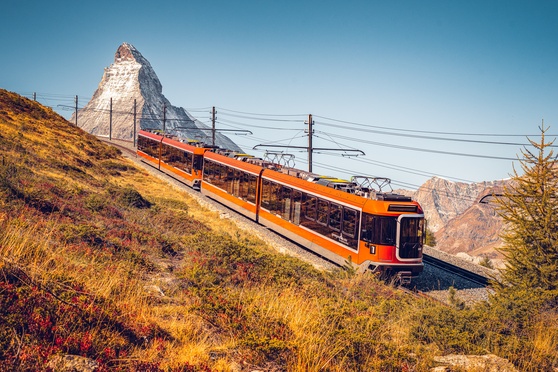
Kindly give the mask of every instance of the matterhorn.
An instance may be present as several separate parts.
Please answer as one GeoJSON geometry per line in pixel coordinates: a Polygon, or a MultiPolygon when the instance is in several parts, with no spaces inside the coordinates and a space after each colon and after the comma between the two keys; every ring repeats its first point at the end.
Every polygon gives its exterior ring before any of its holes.
{"type": "MultiPolygon", "coordinates": [[[[100,83],[92,98],[87,105],[78,111],[77,123],[79,127],[92,134],[99,136],[110,136],[114,139],[132,140],[139,129],[153,129],[164,130],[168,134],[176,135],[185,139],[200,140],[207,143],[212,141],[210,127],[197,120],[182,107],[173,106],[162,93],[162,86],[155,72],[150,64],[134,46],[124,42],[116,51],[114,63],[105,69],[100,83]],[[134,129],[134,117],[136,118],[134,129]]],[[[226,136],[216,133],[215,145],[232,150],[242,150],[226,136]]],[[[74,115],[70,121],[75,121],[74,115]]]]}

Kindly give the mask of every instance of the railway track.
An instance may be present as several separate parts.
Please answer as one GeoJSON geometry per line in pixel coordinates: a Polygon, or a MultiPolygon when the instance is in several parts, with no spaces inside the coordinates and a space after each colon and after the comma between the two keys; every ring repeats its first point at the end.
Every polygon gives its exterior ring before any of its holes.
{"type": "Polygon", "coordinates": [[[413,280],[407,288],[421,296],[426,296],[445,304],[452,305],[455,303],[455,299],[459,299],[465,304],[469,306],[482,301],[487,301],[493,291],[490,286],[490,278],[491,274],[483,274],[478,272],[479,266],[470,263],[456,262],[460,260],[453,256],[447,255],[449,259],[438,258],[428,254],[423,254],[424,270],[419,277],[413,279],[413,280]],[[467,266],[471,267],[469,270],[467,266]]]}
{"type": "Polygon", "coordinates": [[[462,278],[485,287],[489,285],[490,278],[474,272],[468,270],[459,266],[452,264],[448,262],[434,257],[429,255],[423,255],[423,261],[424,263],[453,274],[454,275],[462,278]]]}
{"type": "Polygon", "coordinates": [[[118,141],[112,140],[112,141],[105,137],[101,136],[96,136],[99,140],[115,147],[126,152],[128,154],[136,156],[136,151],[131,141],[127,141],[119,140],[118,141]]]}

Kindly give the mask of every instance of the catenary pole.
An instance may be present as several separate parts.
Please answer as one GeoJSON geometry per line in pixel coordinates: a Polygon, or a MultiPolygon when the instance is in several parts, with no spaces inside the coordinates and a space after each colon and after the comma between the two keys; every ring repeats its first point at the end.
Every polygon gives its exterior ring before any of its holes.
{"type": "Polygon", "coordinates": [[[313,126],[312,116],[310,113],[308,116],[308,170],[311,174],[312,170],[312,158],[313,148],[312,141],[313,131],[312,124],[313,126]]]}
{"type": "Polygon", "coordinates": [[[112,105],[112,96],[110,99],[110,103],[109,120],[109,140],[112,140],[112,105]]]}
{"type": "Polygon", "coordinates": [[[78,124],[78,95],[76,95],[75,98],[75,125],[77,128],[78,124]]]}
{"type": "Polygon", "coordinates": [[[215,106],[213,106],[212,109],[212,146],[215,146],[216,132],[216,113],[215,106]]]}
{"type": "Polygon", "coordinates": [[[136,126],[137,100],[135,99],[134,98],[133,116],[133,146],[136,147],[136,126]]]}
{"type": "Polygon", "coordinates": [[[166,104],[164,104],[163,107],[163,137],[166,133],[166,104]]]}

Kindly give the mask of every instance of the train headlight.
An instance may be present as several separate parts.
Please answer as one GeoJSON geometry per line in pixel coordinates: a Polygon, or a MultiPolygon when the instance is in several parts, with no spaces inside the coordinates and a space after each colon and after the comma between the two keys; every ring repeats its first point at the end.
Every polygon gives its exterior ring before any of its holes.
{"type": "Polygon", "coordinates": [[[370,254],[372,254],[372,255],[376,253],[376,247],[375,245],[371,245],[369,246],[370,250],[370,254]]]}

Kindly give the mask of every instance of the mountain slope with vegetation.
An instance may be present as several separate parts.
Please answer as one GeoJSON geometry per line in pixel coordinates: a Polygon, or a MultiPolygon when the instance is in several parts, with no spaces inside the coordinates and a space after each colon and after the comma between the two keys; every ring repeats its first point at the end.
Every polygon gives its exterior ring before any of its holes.
{"type": "Polygon", "coordinates": [[[558,337],[556,313],[546,308],[538,312],[495,300],[475,308],[447,307],[425,299],[418,299],[379,282],[371,274],[357,274],[340,269],[333,272],[320,271],[299,260],[280,254],[253,236],[202,207],[189,195],[173,188],[124,159],[119,152],[78,129],[46,107],[0,89],[0,371],[53,370],[55,361],[66,355],[83,356],[97,365],[97,370],[148,371],[349,371],[428,371],[437,355],[494,353],[513,362],[523,370],[548,370],[557,365],[556,352],[558,337]]]}

